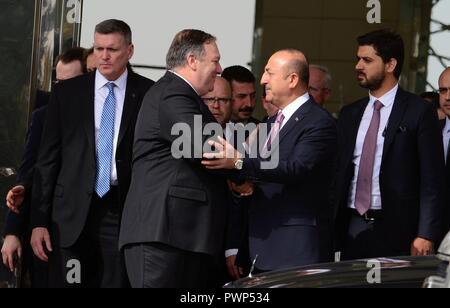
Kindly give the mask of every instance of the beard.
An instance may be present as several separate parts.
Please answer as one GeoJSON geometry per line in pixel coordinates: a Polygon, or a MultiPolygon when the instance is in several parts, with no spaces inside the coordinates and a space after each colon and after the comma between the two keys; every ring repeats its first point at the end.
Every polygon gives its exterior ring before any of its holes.
{"type": "Polygon", "coordinates": [[[385,78],[385,73],[382,71],[370,78],[367,77],[367,75],[361,72],[357,72],[358,74],[362,74],[365,78],[361,80],[358,80],[360,86],[364,88],[371,90],[369,91],[374,91],[379,90],[385,78]]]}

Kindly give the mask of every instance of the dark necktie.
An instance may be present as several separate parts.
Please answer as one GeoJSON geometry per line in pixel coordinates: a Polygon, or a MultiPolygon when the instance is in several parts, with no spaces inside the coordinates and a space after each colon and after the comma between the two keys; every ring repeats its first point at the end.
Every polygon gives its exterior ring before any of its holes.
{"type": "Polygon", "coordinates": [[[370,208],[371,204],[373,172],[376,150],[377,140],[380,122],[380,109],[384,106],[378,99],[374,104],[374,109],[371,121],[364,142],[359,167],[359,171],[356,186],[355,207],[358,212],[362,215],[366,213],[370,208]]]}

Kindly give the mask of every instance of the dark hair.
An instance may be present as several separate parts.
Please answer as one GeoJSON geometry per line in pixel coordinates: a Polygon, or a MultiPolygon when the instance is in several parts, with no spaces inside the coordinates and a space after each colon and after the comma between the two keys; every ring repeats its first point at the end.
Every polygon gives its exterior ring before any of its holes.
{"type": "Polygon", "coordinates": [[[81,65],[83,73],[87,73],[86,63],[86,59],[85,54],[86,50],[83,48],[79,47],[75,47],[67,50],[56,58],[55,63],[56,64],[60,61],[65,64],[71,63],[71,62],[75,61],[79,61],[81,65]]]}
{"type": "Polygon", "coordinates": [[[208,44],[216,41],[216,38],[210,34],[200,30],[192,29],[185,29],[176,34],[173,40],[166,56],[166,67],[170,70],[179,67],[183,67],[186,63],[187,58],[190,53],[199,58],[200,58],[205,54],[204,44],[208,44]]]}
{"type": "Polygon", "coordinates": [[[440,107],[439,100],[440,100],[440,96],[438,93],[434,92],[425,92],[421,94],[420,93],[420,97],[427,101],[431,102],[433,106],[437,109],[441,108],[440,107]]]}
{"type": "Polygon", "coordinates": [[[236,81],[236,82],[245,83],[255,83],[255,77],[251,71],[244,67],[239,65],[234,65],[236,66],[231,66],[224,69],[221,75],[224,78],[229,82],[236,81]]]}
{"type": "Polygon", "coordinates": [[[123,21],[115,19],[111,19],[103,21],[95,26],[95,33],[103,34],[107,34],[118,33],[122,35],[123,35],[127,44],[131,44],[132,42],[132,35],[131,30],[128,24],[127,24],[123,21]]]}
{"type": "Polygon", "coordinates": [[[394,72],[395,77],[399,79],[401,74],[404,61],[404,43],[402,37],[398,34],[392,31],[387,29],[378,30],[362,35],[357,38],[358,44],[360,46],[372,46],[376,51],[378,56],[382,58],[384,63],[388,63],[392,59],[397,59],[397,65],[394,72]]]}

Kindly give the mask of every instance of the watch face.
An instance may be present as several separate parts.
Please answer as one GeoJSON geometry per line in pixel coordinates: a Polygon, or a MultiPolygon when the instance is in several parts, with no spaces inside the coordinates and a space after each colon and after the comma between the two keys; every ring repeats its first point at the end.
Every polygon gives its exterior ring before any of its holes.
{"type": "Polygon", "coordinates": [[[243,166],[243,161],[241,160],[237,160],[235,163],[235,165],[236,169],[241,170],[243,166]]]}

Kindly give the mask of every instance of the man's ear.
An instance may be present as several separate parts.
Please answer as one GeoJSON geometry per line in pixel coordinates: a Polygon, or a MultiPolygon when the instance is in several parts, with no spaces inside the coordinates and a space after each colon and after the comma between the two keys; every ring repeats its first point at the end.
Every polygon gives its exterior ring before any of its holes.
{"type": "Polygon", "coordinates": [[[394,72],[398,64],[398,61],[396,59],[392,58],[391,58],[388,63],[387,62],[385,66],[387,71],[387,72],[391,73],[395,73],[394,72]]]}
{"type": "Polygon", "coordinates": [[[289,86],[291,89],[296,88],[299,82],[300,82],[300,79],[298,75],[299,74],[293,73],[288,77],[289,79],[289,86]]]}
{"type": "Polygon", "coordinates": [[[190,54],[187,57],[187,63],[188,67],[189,67],[194,71],[198,70],[197,69],[197,62],[198,62],[196,57],[194,56],[196,55],[190,54]]]}
{"type": "Polygon", "coordinates": [[[128,47],[128,60],[129,60],[133,57],[134,53],[134,45],[132,44],[131,43],[128,47]]]}

